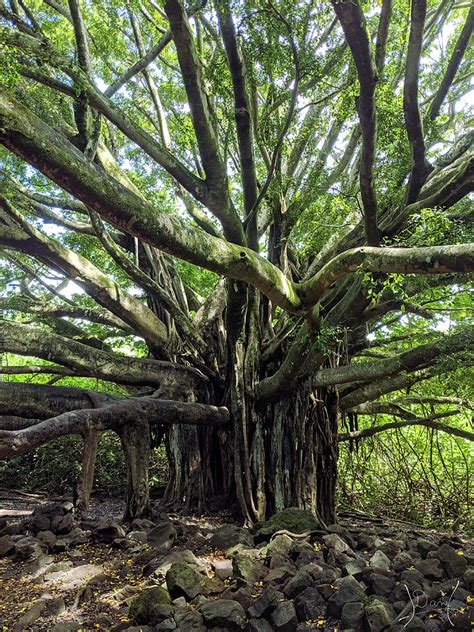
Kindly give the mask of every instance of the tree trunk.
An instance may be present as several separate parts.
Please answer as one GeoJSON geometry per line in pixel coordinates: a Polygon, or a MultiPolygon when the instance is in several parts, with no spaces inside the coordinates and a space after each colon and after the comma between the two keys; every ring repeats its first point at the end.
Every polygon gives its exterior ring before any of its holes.
{"type": "Polygon", "coordinates": [[[99,439],[99,433],[96,431],[90,431],[83,435],[83,448],[81,466],[81,470],[78,479],[76,489],[76,499],[75,503],[77,511],[82,515],[86,515],[89,504],[93,483],[96,458],[99,439]]]}
{"type": "Polygon", "coordinates": [[[128,521],[137,518],[146,517],[150,515],[149,497],[149,470],[150,448],[150,433],[148,423],[138,420],[134,425],[125,425],[121,431],[120,436],[125,456],[127,468],[127,479],[125,499],[125,507],[124,520],[128,521]]]}
{"type": "MultiPolygon", "coordinates": [[[[253,513],[253,520],[261,519],[286,507],[294,506],[312,511],[327,525],[336,522],[337,436],[339,417],[338,399],[334,390],[322,389],[310,395],[301,388],[289,398],[267,406],[264,411],[250,410],[245,429],[248,448],[248,474],[253,508],[266,509],[258,517],[253,513]]],[[[240,417],[234,417],[233,432],[211,429],[189,429],[181,425],[170,431],[167,445],[170,458],[170,480],[166,494],[166,502],[179,507],[184,501],[188,509],[197,511],[209,508],[209,500],[215,501],[216,496],[226,496],[226,506],[238,506],[242,519],[241,496],[249,497],[243,459],[237,468],[234,460],[243,452],[235,449],[243,442],[244,430],[242,426],[238,430],[239,441],[235,441],[236,420],[240,417]],[[240,496],[236,483],[240,483],[240,496]]]]}

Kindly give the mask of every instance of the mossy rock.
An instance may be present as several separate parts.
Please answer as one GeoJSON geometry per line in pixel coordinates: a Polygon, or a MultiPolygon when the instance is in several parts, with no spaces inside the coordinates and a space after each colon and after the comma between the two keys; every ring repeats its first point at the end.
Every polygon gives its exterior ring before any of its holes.
{"type": "Polygon", "coordinates": [[[153,608],[158,604],[170,604],[171,600],[169,593],[163,588],[157,586],[145,589],[132,601],[129,612],[130,617],[140,624],[146,624],[151,621],[153,608]]]}
{"type": "Polygon", "coordinates": [[[321,528],[317,518],[309,511],[293,507],[289,507],[275,514],[258,529],[255,535],[255,541],[260,542],[269,539],[275,533],[279,531],[284,530],[297,534],[303,533],[321,528]]]}
{"type": "Polygon", "coordinates": [[[197,572],[187,564],[174,563],[167,572],[165,577],[168,590],[170,595],[174,598],[184,596],[187,601],[194,599],[200,592],[201,588],[201,578],[197,572]]]}

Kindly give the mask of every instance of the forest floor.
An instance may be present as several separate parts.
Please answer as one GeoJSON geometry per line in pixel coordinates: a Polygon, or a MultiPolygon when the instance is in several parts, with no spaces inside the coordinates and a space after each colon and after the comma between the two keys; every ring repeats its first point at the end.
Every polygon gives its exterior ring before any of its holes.
{"type": "Polygon", "coordinates": [[[284,533],[264,542],[233,525],[229,515],[224,513],[210,517],[170,516],[171,522],[162,515],[154,521],[159,526],[137,522],[128,533],[123,532],[119,523],[123,508],[119,501],[92,502],[89,518],[78,527],[69,524],[70,508],[64,509],[63,528],[43,530],[43,521],[48,509],[51,498],[7,493],[0,491],[0,630],[6,631],[62,632],[68,630],[167,630],[223,630],[288,631],[349,629],[344,624],[344,601],[336,603],[344,590],[357,591],[359,584],[369,597],[364,600],[357,629],[373,632],[390,629],[467,630],[472,597],[465,588],[472,588],[473,539],[391,520],[387,521],[356,514],[342,514],[338,534],[318,535],[300,539],[284,533]],[[143,613],[139,628],[128,611],[132,600],[144,590],[164,583],[165,575],[172,562],[185,563],[207,579],[206,590],[202,589],[199,596],[186,595],[186,587],[172,604],[174,615],[173,624],[161,623],[154,613],[151,623],[143,613]],[[402,599],[418,588],[423,588],[427,601],[438,601],[432,612],[417,606],[412,613],[419,627],[390,626],[387,618],[401,618],[402,599]],[[228,625],[221,618],[203,617],[198,611],[206,601],[203,595],[209,600],[230,599],[242,605],[250,622],[240,624],[230,612],[228,625]],[[269,598],[269,590],[277,590],[278,609],[271,607],[259,614],[251,610],[252,604],[269,598]],[[315,576],[298,584],[297,578],[317,568],[325,575],[319,584],[315,576]],[[163,548],[163,525],[172,525],[172,546],[163,548]],[[280,622],[275,614],[283,604],[290,609],[280,622]],[[339,584],[349,575],[356,579],[349,587],[339,584]],[[238,545],[233,552],[226,551],[233,543],[238,545]],[[305,603],[301,595],[313,596],[305,603]],[[356,563],[356,570],[346,570],[356,563]]]}

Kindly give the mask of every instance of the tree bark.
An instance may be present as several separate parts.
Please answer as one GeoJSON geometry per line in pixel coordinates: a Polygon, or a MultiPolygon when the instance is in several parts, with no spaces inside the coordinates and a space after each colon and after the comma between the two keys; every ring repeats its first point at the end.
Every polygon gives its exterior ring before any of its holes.
{"type": "Polygon", "coordinates": [[[119,434],[124,452],[127,466],[127,480],[126,487],[124,521],[130,521],[136,518],[141,518],[150,516],[149,493],[149,470],[150,448],[150,434],[148,422],[138,420],[132,425],[123,426],[119,434]]]}
{"type": "Polygon", "coordinates": [[[96,431],[89,431],[84,434],[83,439],[84,442],[82,455],[81,468],[76,487],[76,499],[75,503],[77,511],[84,516],[87,512],[93,485],[94,474],[97,451],[99,439],[99,433],[96,431]]]}

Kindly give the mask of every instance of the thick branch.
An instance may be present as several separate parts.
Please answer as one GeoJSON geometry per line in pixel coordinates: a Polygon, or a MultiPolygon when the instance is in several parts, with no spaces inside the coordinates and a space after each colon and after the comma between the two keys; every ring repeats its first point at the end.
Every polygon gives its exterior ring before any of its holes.
{"type": "Polygon", "coordinates": [[[412,0],[411,7],[411,22],[405,76],[403,100],[403,107],[406,127],[411,149],[412,164],[407,199],[408,204],[415,201],[424,182],[431,169],[426,159],[422,120],[420,115],[418,99],[418,80],[425,18],[426,14],[426,0],[412,0]]]}
{"type": "Polygon", "coordinates": [[[42,329],[0,319],[0,352],[9,352],[41,358],[59,364],[75,371],[80,375],[91,375],[98,378],[124,384],[144,386],[149,385],[161,388],[160,392],[166,394],[166,389],[174,387],[187,389],[201,388],[206,379],[200,372],[192,368],[167,362],[121,356],[112,354],[51,333],[42,329]]]}
{"type": "Polygon", "coordinates": [[[436,362],[438,358],[447,356],[451,353],[455,353],[463,350],[474,349],[474,337],[471,331],[466,331],[444,337],[431,343],[421,345],[390,358],[374,362],[356,363],[352,365],[320,370],[316,374],[312,380],[313,387],[317,387],[361,381],[369,381],[396,374],[403,371],[411,371],[427,367],[436,362]]]}
{"type": "Polygon", "coordinates": [[[126,425],[133,425],[137,419],[151,423],[158,423],[168,425],[175,423],[197,425],[219,426],[228,422],[228,409],[202,404],[157,399],[149,396],[142,398],[129,398],[101,408],[74,410],[43,421],[37,424],[18,431],[10,431],[0,430],[0,458],[7,458],[28,452],[37,447],[56,438],[71,434],[83,434],[90,431],[117,430],[126,425]]]}
{"type": "MultiPolygon", "coordinates": [[[[373,168],[375,156],[376,128],[375,91],[377,79],[376,70],[372,54],[364,15],[357,1],[345,2],[331,0],[335,11],[342,27],[356,66],[360,88],[360,93],[357,106],[362,134],[362,151],[360,167],[360,183],[367,242],[371,247],[379,244],[379,238],[377,226],[377,204],[373,179],[373,168]]],[[[387,3],[385,3],[384,20],[387,9],[387,3]]]]}

